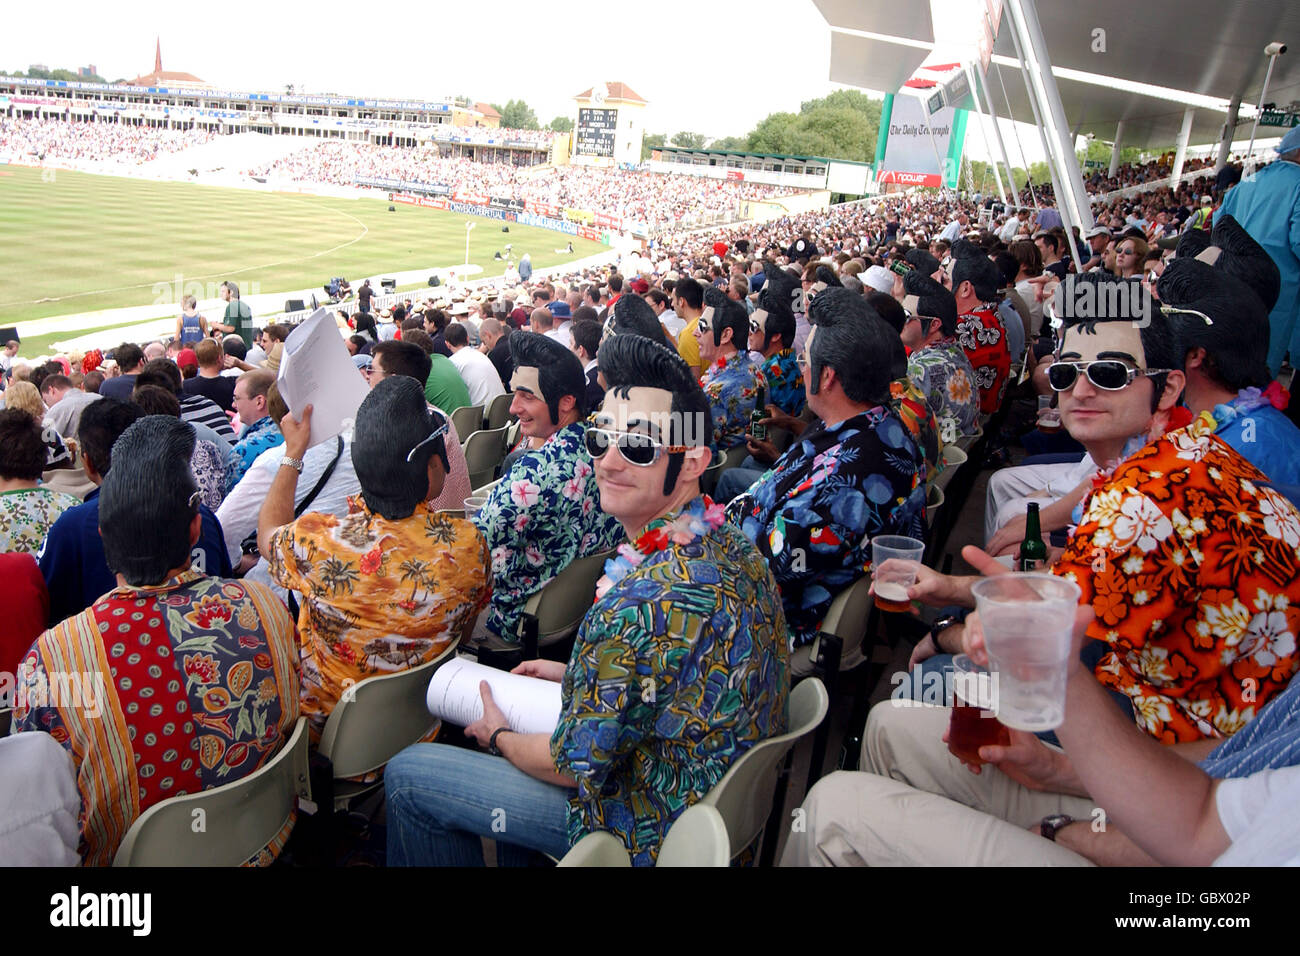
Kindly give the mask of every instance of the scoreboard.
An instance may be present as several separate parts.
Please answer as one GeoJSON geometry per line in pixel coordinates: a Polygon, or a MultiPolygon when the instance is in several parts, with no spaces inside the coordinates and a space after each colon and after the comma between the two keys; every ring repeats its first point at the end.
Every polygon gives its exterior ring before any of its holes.
{"type": "Polygon", "coordinates": [[[617,109],[579,108],[575,142],[575,154],[584,156],[613,157],[618,113],[617,109]]]}

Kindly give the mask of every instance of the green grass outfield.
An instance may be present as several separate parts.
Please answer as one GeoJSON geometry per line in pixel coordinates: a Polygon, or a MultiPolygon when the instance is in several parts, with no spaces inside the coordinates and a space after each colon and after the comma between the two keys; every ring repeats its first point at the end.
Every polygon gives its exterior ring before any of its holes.
{"type": "MultiPolygon", "coordinates": [[[[382,199],[340,199],[7,166],[0,166],[0,325],[126,306],[144,306],[158,301],[160,284],[172,295],[177,278],[205,286],[232,278],[242,289],[268,293],[321,286],[333,275],[358,276],[461,264],[465,257],[465,215],[399,204],[393,213],[382,199]]],[[[571,238],[561,233],[513,224],[506,236],[499,221],[474,217],[477,224],[470,237],[470,261],[484,268],[483,276],[500,275],[505,266],[492,258],[509,241],[516,257],[529,253],[539,269],[606,250],[601,244],[573,237],[574,254],[556,254],[571,238]]],[[[169,301],[158,315],[176,314],[169,301]]],[[[101,326],[88,317],[87,331],[101,326]]]]}

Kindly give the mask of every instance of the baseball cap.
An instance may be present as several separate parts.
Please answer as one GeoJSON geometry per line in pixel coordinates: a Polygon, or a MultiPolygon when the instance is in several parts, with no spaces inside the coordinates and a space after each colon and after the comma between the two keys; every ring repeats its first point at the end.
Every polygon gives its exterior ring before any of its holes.
{"type": "Polygon", "coordinates": [[[194,350],[189,348],[185,348],[180,351],[177,356],[177,364],[180,367],[193,366],[198,366],[197,356],[194,350]]]}
{"type": "Polygon", "coordinates": [[[371,367],[372,363],[372,356],[368,354],[356,354],[351,357],[354,364],[358,369],[367,369],[371,367]]]}
{"type": "Polygon", "coordinates": [[[630,285],[633,292],[639,295],[645,295],[649,290],[649,284],[644,278],[636,278],[630,285]]]}
{"type": "Polygon", "coordinates": [[[1090,239],[1103,236],[1107,237],[1111,237],[1111,231],[1107,228],[1103,226],[1096,226],[1086,234],[1086,238],[1090,239]]]}
{"type": "Polygon", "coordinates": [[[867,287],[885,294],[891,294],[893,287],[894,273],[882,266],[872,265],[859,277],[867,287]]]}

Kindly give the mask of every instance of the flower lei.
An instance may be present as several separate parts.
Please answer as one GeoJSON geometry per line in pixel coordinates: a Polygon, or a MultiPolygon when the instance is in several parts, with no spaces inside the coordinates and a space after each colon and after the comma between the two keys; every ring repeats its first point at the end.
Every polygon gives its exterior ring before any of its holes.
{"type": "Polygon", "coordinates": [[[1239,390],[1238,397],[1227,403],[1217,405],[1214,410],[1214,417],[1222,424],[1227,424],[1244,414],[1269,405],[1280,411],[1286,410],[1289,404],[1290,396],[1288,391],[1281,386],[1279,382],[1273,381],[1264,391],[1254,387],[1239,390]]]}
{"type": "Polygon", "coordinates": [[[687,545],[725,523],[725,508],[706,495],[701,495],[678,514],[663,516],[652,521],[634,542],[620,544],[614,557],[607,559],[604,574],[596,584],[596,599],[600,600],[617,583],[639,566],[649,555],[666,548],[670,544],[687,545]]]}

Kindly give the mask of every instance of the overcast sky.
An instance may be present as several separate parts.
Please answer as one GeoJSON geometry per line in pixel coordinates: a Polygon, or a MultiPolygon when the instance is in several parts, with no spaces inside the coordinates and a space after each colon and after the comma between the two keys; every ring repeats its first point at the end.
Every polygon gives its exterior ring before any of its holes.
{"type": "Polygon", "coordinates": [[[801,101],[822,96],[837,87],[829,82],[830,30],[811,0],[760,0],[740,16],[735,5],[694,0],[660,0],[654,3],[538,2],[534,0],[410,4],[384,0],[306,5],[229,0],[221,5],[132,0],[119,4],[67,0],[58,4],[10,4],[0,42],[0,69],[26,69],[32,64],[72,69],[93,63],[105,79],[132,78],[153,69],[155,36],[161,37],[164,69],[192,73],[217,87],[282,91],[286,83],[317,92],[424,98],[463,94],[488,103],[523,97],[544,124],[575,109],[572,96],[599,81],[624,81],[649,102],[647,128],[670,134],[685,129],[712,136],[743,135],[771,111],[797,111],[801,101]]]}

